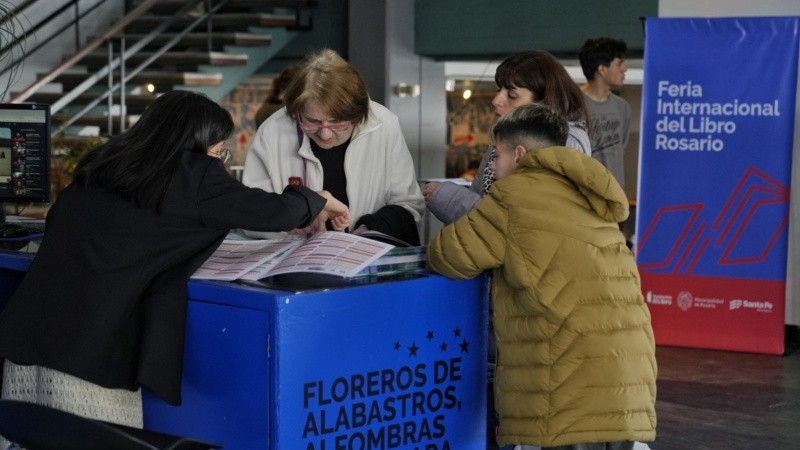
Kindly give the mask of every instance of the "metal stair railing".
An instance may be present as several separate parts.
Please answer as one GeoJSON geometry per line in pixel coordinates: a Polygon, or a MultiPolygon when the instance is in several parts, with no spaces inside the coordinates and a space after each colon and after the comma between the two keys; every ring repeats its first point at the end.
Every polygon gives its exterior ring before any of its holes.
{"type": "Polygon", "coordinates": [[[52,135],[56,135],[62,132],[82,117],[105,99],[108,99],[108,129],[112,131],[112,120],[113,92],[120,91],[120,132],[125,130],[126,113],[124,97],[126,83],[149,66],[154,61],[171,48],[196,27],[202,23],[210,20],[213,14],[223,6],[229,0],[221,0],[215,5],[206,9],[205,13],[199,16],[186,27],[163,45],[150,56],[132,70],[126,71],[125,62],[154,39],[191,9],[204,2],[208,5],[208,0],[195,0],[189,2],[175,14],[163,22],[129,48],[125,48],[124,33],[120,39],[120,56],[113,58],[113,43],[109,38],[109,64],[98,70],[91,76],[74,88],[51,106],[51,112],[57,112],[94,85],[104,77],[108,76],[109,83],[108,88],[69,119],[62,125],[52,131],[52,135]],[[112,76],[113,70],[120,67],[119,81],[115,83],[112,76]]]}
{"type": "MultiPolygon", "coordinates": [[[[105,43],[109,48],[109,63],[96,71],[83,82],[64,95],[51,106],[51,113],[56,113],[65,107],[73,100],[88,90],[104,77],[108,77],[109,81],[107,90],[99,94],[98,98],[74,115],[63,125],[52,131],[53,136],[61,133],[106,98],[109,100],[109,133],[111,129],[113,93],[119,89],[121,98],[120,107],[120,130],[124,131],[125,117],[124,95],[125,83],[143,70],[202,22],[208,22],[208,29],[211,29],[211,16],[229,0],[221,0],[212,6],[210,0],[190,0],[176,13],[168,17],[149,33],[129,48],[125,49],[124,40],[124,29],[132,22],[146,13],[161,0],[146,0],[127,14],[101,35],[90,42],[66,60],[12,98],[11,103],[22,103],[43,87],[75,65],[85,56],[105,43]],[[205,13],[199,16],[174,37],[153,53],[153,55],[126,74],[125,67],[126,60],[143,48],[176,21],[201,3],[205,3],[205,13]],[[113,58],[113,40],[119,37],[121,45],[120,56],[113,58]],[[120,67],[120,81],[115,83],[113,79],[113,71],[120,67]]],[[[36,2],[28,1],[24,7],[36,2]]],[[[73,21],[77,28],[77,18],[73,21]]]]}
{"type": "MultiPolygon", "coordinates": [[[[52,81],[58,76],[76,64],[82,58],[87,54],[120,32],[131,22],[148,11],[153,6],[161,0],[147,0],[128,14],[121,20],[114,25],[102,35],[88,43],[69,58],[57,66],[41,78],[11,98],[11,103],[22,103],[44,86],[52,81]]],[[[77,19],[73,19],[70,24],[78,27],[77,19]]],[[[29,5],[35,2],[28,2],[29,5]]],[[[59,33],[54,33],[55,37],[59,33]]]]}
{"type": "MultiPolygon", "coordinates": [[[[31,27],[21,35],[16,37],[4,47],[0,49],[0,53],[5,53],[18,46],[43,27],[49,24],[64,12],[71,8],[75,9],[75,18],[55,31],[48,37],[44,39],[31,49],[26,49],[25,53],[18,59],[10,61],[8,65],[0,72],[0,76],[5,74],[19,64],[24,62],[27,57],[34,53],[57,37],[69,28],[75,25],[75,42],[76,48],[80,48],[80,28],[76,25],[80,19],[82,19],[108,0],[100,0],[88,8],[81,12],[79,8],[79,0],[72,0],[60,7],[31,27]]],[[[18,17],[19,14],[24,14],[24,10],[36,3],[37,0],[27,0],[20,4],[6,16],[0,19],[0,23],[11,20],[11,17],[18,17]]]]}

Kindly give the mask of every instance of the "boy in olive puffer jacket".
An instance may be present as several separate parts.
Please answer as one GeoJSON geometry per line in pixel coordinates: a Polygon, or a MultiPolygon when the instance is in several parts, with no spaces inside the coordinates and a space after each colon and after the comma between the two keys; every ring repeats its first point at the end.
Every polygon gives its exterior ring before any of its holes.
{"type": "Polygon", "coordinates": [[[566,146],[567,121],[543,105],[522,106],[500,118],[492,130],[498,157],[494,162],[497,179],[486,197],[465,216],[440,231],[429,243],[428,254],[430,268],[451,278],[470,278],[488,269],[493,269],[492,306],[498,353],[495,380],[495,401],[500,420],[498,439],[499,445],[535,445],[547,449],[632,449],[635,441],[652,441],[655,437],[656,359],[650,315],[642,296],[638,269],[617,224],[628,217],[628,201],[620,185],[601,163],[566,146]]]}

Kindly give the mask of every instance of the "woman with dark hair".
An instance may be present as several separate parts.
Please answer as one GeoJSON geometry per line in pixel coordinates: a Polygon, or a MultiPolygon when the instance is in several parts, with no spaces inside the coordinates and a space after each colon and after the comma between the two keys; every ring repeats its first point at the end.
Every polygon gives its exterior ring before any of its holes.
{"type": "Polygon", "coordinates": [[[134,126],[87,154],[75,170],[74,181],[60,193],[48,213],[45,236],[28,272],[0,316],[0,356],[5,360],[2,397],[46,405],[82,416],[137,427],[143,426],[139,386],[146,386],[169,403],[179,404],[189,277],[220,244],[230,229],[241,227],[269,231],[291,230],[330,220],[341,230],[349,224],[348,208],[325,192],[316,193],[304,187],[291,186],[279,194],[246,187],[228,175],[223,165],[230,153],[221,147],[234,128],[229,112],[204,96],[186,91],[171,91],[156,99],[134,126]]]}
{"type": "Polygon", "coordinates": [[[530,91],[531,103],[543,104],[553,109],[566,118],[570,126],[568,141],[569,146],[575,148],[586,154],[590,154],[585,138],[589,122],[589,113],[579,86],[573,81],[564,66],[551,54],[544,51],[532,50],[511,54],[496,68],[495,79],[498,89],[498,94],[493,101],[497,114],[498,110],[497,103],[503,100],[503,93],[516,90],[530,91]]]}
{"type": "MultiPolygon", "coordinates": [[[[581,90],[560,62],[550,53],[538,50],[530,50],[513,54],[504,59],[496,70],[495,79],[498,89],[492,103],[497,118],[520,106],[536,103],[542,104],[551,108],[566,118],[569,124],[569,133],[566,146],[576,149],[584,154],[591,155],[591,146],[588,134],[589,116],[581,90]]],[[[448,182],[443,183],[433,182],[429,183],[422,189],[427,206],[435,216],[445,223],[451,223],[469,211],[488,191],[494,179],[494,173],[490,163],[494,157],[494,148],[490,147],[485,153],[469,190],[448,182]]]]}
{"type": "Polygon", "coordinates": [[[277,193],[288,185],[297,184],[328,191],[349,207],[355,223],[351,231],[358,234],[367,229],[382,232],[415,245],[419,244],[418,224],[425,205],[416,179],[413,161],[402,134],[397,116],[381,105],[370,100],[365,84],[356,69],[332,50],[323,50],[309,56],[285,92],[286,107],[273,114],[259,127],[246,159],[243,174],[244,184],[277,193]]]}
{"type": "Polygon", "coordinates": [[[279,75],[273,78],[268,96],[256,112],[254,117],[256,129],[270,116],[284,106],[285,91],[300,67],[294,64],[290,64],[283,69],[279,75]]]}

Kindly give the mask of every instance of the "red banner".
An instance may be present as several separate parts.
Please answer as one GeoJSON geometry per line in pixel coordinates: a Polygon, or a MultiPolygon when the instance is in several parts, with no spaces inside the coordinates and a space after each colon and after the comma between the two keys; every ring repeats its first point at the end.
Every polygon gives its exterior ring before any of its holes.
{"type": "Polygon", "coordinates": [[[656,341],[659,345],[692,347],[774,354],[782,354],[784,350],[784,307],[785,281],[775,281],[699,276],[679,276],[642,273],[642,290],[652,314],[652,320],[656,341]]]}

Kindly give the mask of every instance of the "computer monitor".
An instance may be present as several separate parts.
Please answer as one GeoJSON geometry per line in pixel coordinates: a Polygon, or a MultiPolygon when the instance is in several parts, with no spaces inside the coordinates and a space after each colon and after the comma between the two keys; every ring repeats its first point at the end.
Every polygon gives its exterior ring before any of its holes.
{"type": "Polygon", "coordinates": [[[4,202],[21,203],[45,203],[50,201],[51,185],[50,177],[51,173],[50,162],[51,158],[50,137],[50,105],[40,104],[20,104],[0,103],[0,224],[4,221],[4,202]]]}

